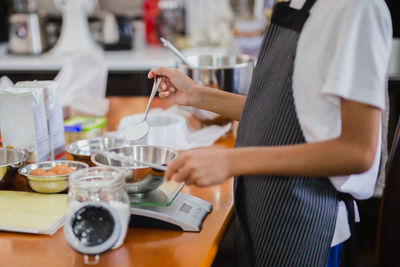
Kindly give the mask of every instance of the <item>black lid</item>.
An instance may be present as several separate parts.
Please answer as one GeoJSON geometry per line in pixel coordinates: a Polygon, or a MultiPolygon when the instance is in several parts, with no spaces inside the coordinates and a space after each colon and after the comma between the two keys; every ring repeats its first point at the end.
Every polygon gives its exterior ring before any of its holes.
{"type": "Polygon", "coordinates": [[[121,227],[118,215],[114,208],[103,202],[85,202],[80,205],[71,212],[68,213],[64,228],[64,234],[65,238],[72,248],[80,253],[88,255],[97,255],[105,252],[111,248],[117,241],[121,231],[121,227]]]}

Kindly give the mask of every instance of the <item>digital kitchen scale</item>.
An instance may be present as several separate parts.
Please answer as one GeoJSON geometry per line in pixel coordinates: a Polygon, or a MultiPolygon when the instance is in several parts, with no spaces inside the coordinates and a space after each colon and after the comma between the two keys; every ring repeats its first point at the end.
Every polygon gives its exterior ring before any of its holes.
{"type": "Polygon", "coordinates": [[[188,194],[182,193],[178,191],[168,205],[152,205],[140,206],[140,204],[134,205],[131,204],[131,213],[130,226],[136,227],[155,228],[171,229],[195,232],[199,232],[201,230],[203,222],[208,213],[210,213],[212,209],[212,204],[199,198],[188,194]]]}

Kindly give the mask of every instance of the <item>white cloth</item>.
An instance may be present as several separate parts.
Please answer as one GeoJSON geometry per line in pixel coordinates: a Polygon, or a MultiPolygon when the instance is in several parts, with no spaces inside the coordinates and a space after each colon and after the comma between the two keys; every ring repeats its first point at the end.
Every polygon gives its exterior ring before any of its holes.
{"type": "Polygon", "coordinates": [[[54,79],[60,83],[60,90],[62,105],[64,107],[69,107],[86,115],[99,116],[104,116],[108,110],[109,100],[105,99],[108,72],[103,53],[99,52],[92,52],[94,53],[80,54],[75,55],[68,60],[54,79]]]}
{"type": "MultiPolygon", "coordinates": [[[[336,138],[341,134],[341,120],[340,99],[342,98],[368,104],[383,109],[385,108],[385,87],[392,37],[392,26],[389,12],[383,0],[318,0],[311,9],[309,18],[305,24],[299,39],[294,69],[293,80],[294,100],[300,124],[306,139],[308,143],[336,138]]],[[[330,180],[337,190],[351,194],[358,199],[366,199],[372,195],[376,181],[379,166],[381,141],[379,143],[374,164],[367,172],[361,174],[336,177],[330,177],[330,180]]],[[[343,203],[338,203],[338,214],[332,246],[342,242],[349,238],[350,234],[347,218],[347,211],[343,203]]],[[[296,8],[301,8],[306,0],[292,0],[291,7],[296,8]]]]}
{"type": "Polygon", "coordinates": [[[4,77],[0,77],[0,90],[3,90],[8,88],[13,87],[13,82],[6,76],[2,76],[4,77]]]}

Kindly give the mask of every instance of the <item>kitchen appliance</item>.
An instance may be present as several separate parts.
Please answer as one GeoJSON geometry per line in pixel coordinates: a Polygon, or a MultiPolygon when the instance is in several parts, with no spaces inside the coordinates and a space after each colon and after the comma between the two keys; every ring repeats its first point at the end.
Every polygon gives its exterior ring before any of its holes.
{"type": "Polygon", "coordinates": [[[162,0],[158,2],[158,8],[159,12],[155,22],[155,27],[158,38],[164,37],[172,42],[176,41],[178,37],[181,37],[185,35],[185,11],[182,3],[178,0],[162,0]]]}
{"type": "Polygon", "coordinates": [[[93,11],[97,3],[95,0],[70,0],[66,1],[60,0],[54,0],[54,3],[59,10],[62,11],[63,21],[62,26],[61,35],[56,44],[49,52],[50,55],[68,55],[76,53],[92,52],[101,50],[100,46],[92,38],[89,28],[87,15],[93,11]]]}
{"type": "Polygon", "coordinates": [[[103,17],[102,30],[102,40],[103,46],[105,50],[128,50],[132,49],[133,37],[133,31],[131,21],[128,17],[124,16],[118,16],[110,12],[106,12],[103,17]]]}
{"type": "Polygon", "coordinates": [[[39,54],[43,52],[46,48],[44,39],[44,35],[42,29],[43,24],[43,20],[38,13],[26,12],[19,12],[11,15],[9,20],[10,24],[9,37],[9,49],[11,53],[20,54],[39,54]]]}
{"type": "Polygon", "coordinates": [[[13,0],[14,7],[16,12],[19,13],[33,13],[37,11],[37,1],[35,0],[13,0]]]}
{"type": "Polygon", "coordinates": [[[130,226],[139,227],[145,227],[169,229],[181,230],[185,231],[198,232],[201,230],[203,222],[206,217],[212,210],[212,204],[199,198],[183,193],[178,193],[168,206],[145,206],[135,205],[131,206],[131,214],[130,226]]]}
{"type": "Polygon", "coordinates": [[[184,183],[179,183],[172,181],[165,182],[158,188],[144,195],[130,194],[131,210],[130,208],[131,214],[130,226],[136,227],[169,229],[195,232],[199,232],[206,217],[212,210],[212,204],[206,201],[191,195],[180,192],[183,187],[184,183]]]}
{"type": "Polygon", "coordinates": [[[177,154],[173,150],[155,146],[140,146],[136,145],[107,150],[108,153],[97,153],[92,156],[92,161],[97,165],[106,165],[131,171],[128,175],[126,182],[130,200],[131,208],[131,218],[130,225],[137,227],[149,227],[173,229],[196,232],[200,231],[203,222],[207,215],[212,209],[211,203],[190,195],[186,194],[180,192],[184,184],[173,181],[164,182],[163,172],[135,163],[129,165],[130,167],[125,167],[123,162],[113,158],[111,153],[117,153],[121,156],[159,164],[168,162],[175,158],[177,154]],[[145,179],[132,182],[131,176],[134,178],[142,177],[146,174],[145,179]]]}

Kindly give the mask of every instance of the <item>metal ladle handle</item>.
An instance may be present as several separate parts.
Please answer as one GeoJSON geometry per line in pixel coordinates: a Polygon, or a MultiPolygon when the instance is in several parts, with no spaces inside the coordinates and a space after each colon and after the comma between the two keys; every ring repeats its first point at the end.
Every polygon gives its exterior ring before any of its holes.
{"type": "Polygon", "coordinates": [[[162,81],[162,77],[155,77],[154,80],[153,86],[147,106],[145,111],[145,115],[143,121],[146,121],[150,107],[156,93],[157,93],[157,89],[158,89],[162,81]]]}
{"type": "Polygon", "coordinates": [[[165,38],[161,37],[160,39],[163,45],[171,50],[177,57],[181,59],[182,62],[191,68],[193,68],[190,62],[187,57],[174,46],[167,40],[165,38]]]}

